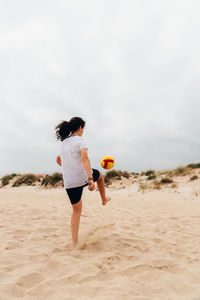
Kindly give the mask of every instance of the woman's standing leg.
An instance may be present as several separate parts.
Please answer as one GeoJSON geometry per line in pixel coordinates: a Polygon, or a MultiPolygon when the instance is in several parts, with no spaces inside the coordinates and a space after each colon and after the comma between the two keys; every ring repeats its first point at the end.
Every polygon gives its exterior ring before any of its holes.
{"type": "Polygon", "coordinates": [[[78,241],[78,235],[80,220],[80,218],[82,210],[82,199],[77,203],[72,205],[73,213],[72,211],[71,222],[71,226],[72,242],[72,247],[73,249],[78,241]]]}

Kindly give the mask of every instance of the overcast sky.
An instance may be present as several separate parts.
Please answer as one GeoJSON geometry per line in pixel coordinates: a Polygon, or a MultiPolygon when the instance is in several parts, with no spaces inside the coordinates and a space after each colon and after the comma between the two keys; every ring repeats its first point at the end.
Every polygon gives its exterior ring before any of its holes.
{"type": "Polygon", "coordinates": [[[152,168],[158,170],[174,167],[200,161],[200,116],[200,2],[196,0],[170,0],[166,1],[154,0],[53,0],[42,0],[26,1],[7,0],[0,2],[0,122],[1,129],[0,140],[0,176],[15,172],[51,173],[59,170],[55,162],[58,146],[55,136],[54,128],[62,120],[67,120],[74,116],[83,117],[87,123],[85,133],[89,146],[89,154],[93,167],[101,169],[100,164],[101,157],[105,155],[113,155],[116,161],[115,168],[130,171],[140,171],[152,168]]]}

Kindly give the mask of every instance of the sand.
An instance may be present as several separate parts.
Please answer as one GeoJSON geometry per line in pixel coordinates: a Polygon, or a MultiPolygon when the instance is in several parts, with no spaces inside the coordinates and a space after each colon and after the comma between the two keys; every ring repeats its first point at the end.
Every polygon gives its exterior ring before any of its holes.
{"type": "Polygon", "coordinates": [[[53,300],[97,299],[102,300],[142,300],[157,299],[161,300],[174,299],[200,300],[200,197],[184,190],[180,193],[169,189],[159,191],[154,190],[143,193],[137,191],[130,187],[121,189],[115,189],[108,191],[113,200],[103,207],[97,191],[90,192],[85,188],[83,198],[83,210],[81,219],[78,250],[71,250],[70,218],[71,214],[71,208],[64,189],[44,189],[37,187],[6,188],[0,190],[0,210],[1,216],[0,233],[0,300],[16,299],[53,300]]]}

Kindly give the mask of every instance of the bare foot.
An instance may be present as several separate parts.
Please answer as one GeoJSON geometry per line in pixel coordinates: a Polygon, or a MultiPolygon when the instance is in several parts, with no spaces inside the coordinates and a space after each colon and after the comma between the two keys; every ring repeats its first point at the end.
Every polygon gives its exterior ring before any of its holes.
{"type": "Polygon", "coordinates": [[[106,197],[104,201],[102,201],[102,205],[106,205],[108,201],[109,202],[111,199],[111,197],[106,197]]]}
{"type": "Polygon", "coordinates": [[[71,247],[72,250],[77,248],[78,242],[74,243],[72,243],[72,249],[71,247]]]}

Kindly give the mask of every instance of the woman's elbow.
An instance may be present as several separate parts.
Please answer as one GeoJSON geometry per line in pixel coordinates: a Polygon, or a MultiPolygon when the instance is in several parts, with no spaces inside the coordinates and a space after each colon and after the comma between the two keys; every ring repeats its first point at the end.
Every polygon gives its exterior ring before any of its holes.
{"type": "Polygon", "coordinates": [[[59,156],[58,156],[56,160],[57,164],[59,164],[61,167],[61,160],[59,156]]]}
{"type": "Polygon", "coordinates": [[[82,156],[81,159],[83,164],[84,164],[88,162],[88,157],[84,156],[82,156]]]}

